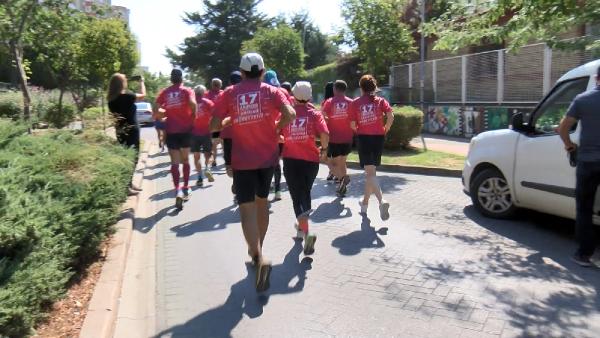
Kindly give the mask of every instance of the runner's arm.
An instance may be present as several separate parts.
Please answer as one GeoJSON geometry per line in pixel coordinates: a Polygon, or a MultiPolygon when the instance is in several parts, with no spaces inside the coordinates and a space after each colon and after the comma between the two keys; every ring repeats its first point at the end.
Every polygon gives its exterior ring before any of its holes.
{"type": "Polygon", "coordinates": [[[140,80],[140,93],[136,93],[136,100],[138,101],[142,101],[146,96],[146,89],[145,84],[143,76],[140,80]]]}
{"type": "Polygon", "coordinates": [[[321,158],[324,163],[327,158],[327,150],[329,146],[329,134],[324,132],[323,132],[318,136],[320,136],[321,152],[321,158]]]}
{"type": "Polygon", "coordinates": [[[577,122],[576,118],[569,116],[565,116],[558,127],[558,131],[567,152],[570,152],[576,149],[576,144],[572,142],[570,135],[570,131],[577,122]]]}
{"type": "Polygon", "coordinates": [[[153,113],[152,118],[155,120],[159,120],[164,118],[165,116],[165,112],[166,112],[163,108],[158,106],[158,104],[155,104],[153,109],[153,113]]]}
{"type": "Polygon", "coordinates": [[[386,113],[386,122],[384,127],[386,135],[390,129],[393,123],[394,119],[394,115],[392,111],[390,111],[386,113]]]}
{"type": "Polygon", "coordinates": [[[210,125],[211,132],[217,132],[221,130],[224,119],[221,118],[217,116],[213,116],[211,120],[210,125]]]}
{"type": "Polygon", "coordinates": [[[286,104],[281,107],[280,111],[282,115],[281,114],[281,118],[277,124],[277,128],[278,130],[282,130],[296,118],[296,113],[292,106],[288,104],[286,104]]]}

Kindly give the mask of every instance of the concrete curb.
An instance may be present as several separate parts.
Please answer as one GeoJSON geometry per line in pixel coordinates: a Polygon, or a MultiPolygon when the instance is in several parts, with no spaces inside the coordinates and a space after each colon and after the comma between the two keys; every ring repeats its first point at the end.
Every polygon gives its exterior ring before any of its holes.
{"type": "MultiPolygon", "coordinates": [[[[116,319],[119,300],[133,228],[136,210],[139,200],[138,196],[130,196],[123,205],[123,210],[115,227],[116,232],[111,240],[107,254],[100,277],[94,289],[93,295],[88,307],[88,311],[80,332],[79,338],[107,338],[112,337],[116,319]]],[[[146,145],[144,146],[138,159],[132,180],[132,185],[139,187],[142,183],[148,154],[146,145]]]]}
{"type": "MultiPolygon", "coordinates": [[[[377,167],[377,170],[383,172],[401,173],[434,176],[451,177],[461,178],[462,174],[462,170],[427,167],[395,165],[383,164],[377,167]]],[[[355,169],[361,169],[361,168],[358,162],[348,161],[347,164],[348,168],[355,169]]]]}

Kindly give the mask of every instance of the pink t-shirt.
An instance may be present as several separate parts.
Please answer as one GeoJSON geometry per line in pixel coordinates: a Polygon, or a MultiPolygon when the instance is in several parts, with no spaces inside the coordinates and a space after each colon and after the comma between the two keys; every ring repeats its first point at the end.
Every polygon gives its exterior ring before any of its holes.
{"type": "Polygon", "coordinates": [[[319,150],[316,145],[315,138],[322,133],[329,133],[326,123],[321,113],[305,104],[296,104],[294,108],[296,112],[296,119],[282,131],[285,139],[285,144],[283,148],[282,157],[287,158],[303,160],[311,162],[319,162],[319,150]]]}
{"type": "MultiPolygon", "coordinates": [[[[223,139],[231,139],[231,127],[228,126],[220,130],[220,138],[223,139]]],[[[222,94],[226,91],[222,91],[217,97],[214,102],[215,106],[215,107],[219,104],[218,101],[222,99],[224,95],[222,94]]],[[[230,86],[225,89],[225,90],[229,90],[228,89],[233,87],[234,86],[230,86]]],[[[214,112],[214,107],[213,109],[213,114],[214,112]]]]}
{"type": "Polygon", "coordinates": [[[223,91],[224,90],[212,90],[212,89],[206,92],[205,91],[204,97],[214,102],[217,98],[223,91]]]}
{"type": "Polygon", "coordinates": [[[385,135],[384,123],[384,119],[385,114],[392,111],[390,104],[383,98],[379,97],[374,97],[367,95],[363,95],[352,102],[349,109],[350,121],[355,121],[357,125],[357,133],[360,135],[385,135]]]}
{"type": "Polygon", "coordinates": [[[165,109],[166,113],[166,133],[188,133],[192,131],[194,120],[194,114],[190,106],[190,100],[195,101],[195,94],[192,89],[185,87],[180,84],[176,84],[169,87],[160,92],[159,96],[157,97],[156,102],[159,107],[165,109]]]}
{"type": "Polygon", "coordinates": [[[276,129],[276,121],[280,113],[280,108],[284,105],[289,105],[287,98],[278,88],[262,83],[257,80],[243,80],[242,82],[232,87],[227,88],[215,106],[214,115],[222,119],[232,117],[231,137],[233,141],[232,154],[232,169],[237,170],[248,170],[274,167],[278,160],[278,137],[276,129]]]}
{"type": "Polygon", "coordinates": [[[198,107],[195,117],[194,123],[194,127],[192,132],[194,135],[198,135],[202,136],[210,134],[210,121],[212,117],[212,113],[214,105],[214,103],[208,99],[204,98],[201,98],[197,101],[198,107]]]}
{"type": "Polygon", "coordinates": [[[350,124],[350,120],[348,112],[350,104],[353,100],[343,95],[339,96],[335,96],[325,101],[322,107],[323,115],[327,116],[328,120],[327,122],[330,134],[330,142],[332,143],[345,144],[352,143],[353,135],[353,131],[350,124]]]}

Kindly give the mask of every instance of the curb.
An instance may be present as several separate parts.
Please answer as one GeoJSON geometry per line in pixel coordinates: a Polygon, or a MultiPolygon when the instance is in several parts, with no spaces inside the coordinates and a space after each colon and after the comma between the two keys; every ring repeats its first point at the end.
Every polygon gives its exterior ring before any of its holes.
{"type": "MultiPolygon", "coordinates": [[[[135,213],[139,199],[137,195],[129,197],[123,205],[121,214],[115,226],[115,233],[110,242],[108,252],[103,265],[100,277],[95,286],[92,297],[88,306],[88,310],[79,335],[80,338],[108,338],[113,336],[121,290],[135,217],[135,213]]],[[[131,184],[140,187],[144,177],[143,172],[146,165],[148,153],[147,147],[143,146],[135,168],[131,184]]]]}
{"type": "MultiPolygon", "coordinates": [[[[462,170],[430,167],[411,166],[383,164],[379,166],[378,165],[377,170],[383,172],[401,173],[421,175],[434,176],[451,177],[458,178],[462,177],[462,170]]],[[[353,169],[362,169],[358,162],[348,161],[347,163],[347,167],[353,169]]]]}

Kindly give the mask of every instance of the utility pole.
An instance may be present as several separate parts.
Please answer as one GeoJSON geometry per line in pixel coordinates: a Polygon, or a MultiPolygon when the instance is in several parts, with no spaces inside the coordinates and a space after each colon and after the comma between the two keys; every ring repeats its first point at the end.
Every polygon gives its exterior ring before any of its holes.
{"type": "MultiPolygon", "coordinates": [[[[420,99],[421,111],[425,114],[424,92],[425,78],[425,36],[423,30],[423,26],[425,23],[425,0],[421,0],[420,3],[421,27],[420,38],[420,99]]],[[[421,132],[421,140],[425,151],[427,151],[426,142],[421,132]]]]}

